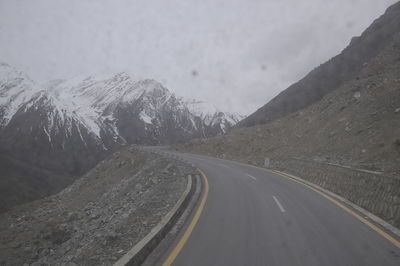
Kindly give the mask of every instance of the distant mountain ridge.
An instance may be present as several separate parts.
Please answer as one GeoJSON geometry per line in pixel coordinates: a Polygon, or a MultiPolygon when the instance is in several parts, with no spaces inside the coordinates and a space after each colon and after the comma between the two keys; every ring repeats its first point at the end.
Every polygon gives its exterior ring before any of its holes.
{"type": "Polygon", "coordinates": [[[0,66],[0,154],[33,166],[62,175],[81,175],[95,165],[107,155],[125,145],[130,144],[155,145],[177,143],[200,137],[207,137],[223,134],[242,118],[241,116],[220,111],[211,105],[197,100],[187,100],[177,96],[154,79],[134,80],[126,73],[120,73],[106,77],[77,77],[67,80],[55,80],[43,85],[39,85],[22,72],[3,62],[0,66]]]}
{"type": "MultiPolygon", "coordinates": [[[[126,73],[120,73],[106,78],[98,79],[94,77],[77,77],[70,80],[57,80],[49,82],[43,89],[24,74],[3,63],[0,67],[0,83],[2,87],[0,93],[0,101],[1,119],[0,128],[6,127],[13,117],[19,113],[28,111],[31,107],[40,108],[43,104],[54,109],[49,115],[52,121],[45,130],[49,132],[58,129],[66,123],[71,127],[71,121],[79,121],[83,127],[101,140],[104,134],[110,134],[119,141],[124,142],[123,136],[119,134],[118,127],[113,121],[118,110],[127,106],[140,105],[139,119],[146,125],[155,125],[160,124],[159,112],[165,111],[164,107],[168,106],[178,113],[185,114],[190,123],[184,126],[193,128],[193,134],[200,126],[205,128],[201,131],[204,137],[224,132],[237,122],[241,117],[240,115],[221,112],[211,105],[197,100],[186,100],[177,96],[164,87],[159,82],[150,79],[135,81],[126,73]],[[214,128],[213,133],[209,132],[208,128],[214,128]]],[[[155,138],[151,144],[158,144],[155,138]]],[[[166,143],[161,139],[158,143],[166,143]]]]}
{"type": "Polygon", "coordinates": [[[338,88],[347,81],[356,77],[357,73],[389,43],[400,28],[400,1],[386,9],[386,13],[376,20],[363,32],[361,36],[353,38],[348,46],[338,55],[313,70],[303,78],[289,87],[256,111],[238,123],[235,127],[248,127],[261,124],[264,124],[287,115],[308,106],[313,103],[319,101],[325,95],[338,88]]]}

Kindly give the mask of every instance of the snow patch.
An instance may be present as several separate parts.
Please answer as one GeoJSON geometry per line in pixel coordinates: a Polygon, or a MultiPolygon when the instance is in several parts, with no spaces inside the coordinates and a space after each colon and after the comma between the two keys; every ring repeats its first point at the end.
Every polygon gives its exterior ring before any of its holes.
{"type": "Polygon", "coordinates": [[[148,115],[147,115],[145,111],[141,111],[139,115],[140,119],[146,123],[148,124],[152,124],[152,118],[148,115]]]}
{"type": "Polygon", "coordinates": [[[53,143],[51,141],[51,137],[49,133],[45,127],[43,127],[43,129],[48,138],[49,143],[53,143]]]}

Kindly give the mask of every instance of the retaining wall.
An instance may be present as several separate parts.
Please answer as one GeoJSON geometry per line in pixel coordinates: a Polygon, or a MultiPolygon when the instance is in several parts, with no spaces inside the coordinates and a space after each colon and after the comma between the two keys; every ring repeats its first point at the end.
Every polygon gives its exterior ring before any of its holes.
{"type": "Polygon", "coordinates": [[[271,160],[270,164],[270,168],[282,170],[300,177],[335,193],[349,200],[383,219],[398,228],[400,228],[400,178],[392,177],[365,172],[355,169],[346,168],[317,162],[294,159],[288,159],[283,161],[271,160]]]}

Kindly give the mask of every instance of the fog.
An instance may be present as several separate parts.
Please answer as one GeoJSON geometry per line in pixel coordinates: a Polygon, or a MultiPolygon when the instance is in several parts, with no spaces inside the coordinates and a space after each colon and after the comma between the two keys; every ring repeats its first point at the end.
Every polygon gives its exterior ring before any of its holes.
{"type": "Polygon", "coordinates": [[[391,0],[338,0],[334,1],[316,0],[268,0],[205,0],[201,1],[189,0],[81,1],[64,1],[0,0],[0,60],[23,70],[35,80],[45,82],[51,79],[68,78],[78,75],[103,74],[126,71],[136,78],[152,78],[161,82],[168,88],[181,96],[202,99],[212,103],[222,110],[247,114],[254,111],[292,83],[298,80],[312,69],[338,53],[349,43],[352,37],[358,35],[390,5],[397,1],[391,0]]]}

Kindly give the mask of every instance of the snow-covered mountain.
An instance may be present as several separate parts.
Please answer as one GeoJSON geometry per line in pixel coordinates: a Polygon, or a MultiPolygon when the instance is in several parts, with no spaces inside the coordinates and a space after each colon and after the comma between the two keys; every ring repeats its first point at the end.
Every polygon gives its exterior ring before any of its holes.
{"type": "Polygon", "coordinates": [[[39,90],[39,89],[36,85],[28,76],[14,68],[4,63],[0,63],[0,126],[3,127],[10,121],[12,117],[18,110],[21,105],[29,101],[39,90]]]}
{"type": "Polygon", "coordinates": [[[36,83],[23,73],[4,63],[0,67],[0,152],[5,153],[47,169],[66,170],[72,174],[83,173],[107,154],[123,145],[135,143],[154,145],[181,142],[198,137],[207,137],[224,133],[242,118],[238,115],[221,112],[211,105],[201,101],[187,100],[177,96],[153,79],[133,80],[126,72],[106,77],[78,77],[68,80],[54,80],[42,86],[36,83]]]}

